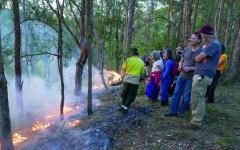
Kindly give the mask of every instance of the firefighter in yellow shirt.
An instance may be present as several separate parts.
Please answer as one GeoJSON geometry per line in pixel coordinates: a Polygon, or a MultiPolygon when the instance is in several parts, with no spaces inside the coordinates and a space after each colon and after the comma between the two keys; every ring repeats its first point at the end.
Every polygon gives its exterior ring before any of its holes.
{"type": "Polygon", "coordinates": [[[120,111],[124,114],[126,114],[128,112],[128,108],[129,108],[132,102],[134,102],[135,99],[137,95],[137,91],[139,86],[140,75],[144,73],[144,62],[139,58],[138,49],[134,48],[133,47],[131,57],[127,59],[125,63],[122,66],[121,74],[122,78],[124,75],[123,82],[123,90],[121,96],[122,100],[122,104],[118,111],[120,111]]]}

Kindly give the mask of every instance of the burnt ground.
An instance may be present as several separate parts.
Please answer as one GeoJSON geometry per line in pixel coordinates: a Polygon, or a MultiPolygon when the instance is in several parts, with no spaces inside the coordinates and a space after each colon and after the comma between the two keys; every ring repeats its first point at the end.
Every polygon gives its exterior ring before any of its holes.
{"type": "Polygon", "coordinates": [[[187,112],[185,118],[176,118],[178,117],[168,118],[163,116],[170,108],[160,106],[160,103],[153,104],[149,104],[146,97],[143,95],[144,87],[139,88],[139,94],[129,110],[128,114],[124,115],[117,111],[121,100],[119,93],[115,95],[114,99],[109,99],[104,96],[101,97],[102,105],[94,108],[94,114],[88,117],[86,109],[71,116],[67,119],[81,119],[82,123],[74,128],[65,127],[66,120],[57,122],[56,125],[49,128],[44,131],[39,131],[37,134],[33,135],[31,139],[16,146],[15,149],[24,150],[95,150],[110,149],[108,150],[125,149],[129,150],[134,149],[153,149],[166,150],[170,149],[207,150],[211,149],[216,150],[236,150],[240,149],[240,118],[239,120],[240,106],[239,100],[240,94],[238,91],[239,87],[237,84],[233,86],[219,86],[216,91],[215,104],[206,104],[206,111],[202,129],[197,131],[195,130],[185,129],[181,124],[189,118],[192,112],[187,112]]]}

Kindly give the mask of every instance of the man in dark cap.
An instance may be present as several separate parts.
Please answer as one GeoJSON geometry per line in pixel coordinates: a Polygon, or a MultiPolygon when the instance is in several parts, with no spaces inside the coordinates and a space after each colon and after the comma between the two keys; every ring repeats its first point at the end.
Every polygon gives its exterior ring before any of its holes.
{"type": "Polygon", "coordinates": [[[129,108],[132,102],[134,102],[135,99],[137,95],[137,91],[139,86],[140,75],[144,73],[144,62],[139,58],[138,49],[133,47],[131,57],[127,59],[125,63],[122,66],[121,74],[122,78],[124,75],[123,82],[123,90],[121,96],[122,100],[122,104],[119,110],[120,111],[124,114],[128,112],[128,108],[129,108]]]}
{"type": "Polygon", "coordinates": [[[201,123],[204,117],[205,111],[205,95],[207,88],[207,86],[211,84],[215,74],[218,63],[221,53],[221,45],[215,38],[214,31],[212,27],[208,25],[203,26],[198,32],[200,32],[203,41],[206,46],[200,54],[195,57],[195,60],[197,63],[195,67],[195,72],[193,78],[191,97],[192,119],[188,122],[183,124],[186,128],[195,129],[201,129],[201,123]]]}

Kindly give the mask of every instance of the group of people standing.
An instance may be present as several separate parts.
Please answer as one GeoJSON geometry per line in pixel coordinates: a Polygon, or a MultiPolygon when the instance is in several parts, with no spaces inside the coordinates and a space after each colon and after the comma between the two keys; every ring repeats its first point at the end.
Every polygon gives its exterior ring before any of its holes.
{"type": "MultiPolygon", "coordinates": [[[[179,45],[176,50],[182,54],[178,57],[179,65],[178,69],[181,73],[177,78],[175,87],[169,112],[163,116],[170,117],[177,116],[182,119],[189,105],[191,106],[192,116],[189,121],[183,124],[186,128],[197,129],[201,129],[201,121],[203,120],[205,112],[205,98],[209,102],[214,103],[214,93],[219,79],[227,61],[227,57],[225,53],[225,47],[218,42],[215,38],[213,27],[206,25],[197,32],[194,32],[188,42],[188,46],[183,50],[183,46],[179,45]],[[200,47],[200,42],[204,42],[204,46],[200,47]],[[179,106],[181,99],[182,98],[181,106],[179,106]]],[[[175,61],[173,60],[172,51],[168,48],[164,48],[163,52],[155,50],[151,52],[150,57],[152,64],[152,68],[148,80],[149,80],[146,89],[146,95],[150,103],[156,103],[160,94],[161,106],[168,106],[169,95],[168,91],[175,78],[172,74],[172,69],[173,71],[175,61]]],[[[140,74],[144,73],[144,65],[146,68],[146,59],[142,60],[138,57],[137,49],[133,49],[132,57],[126,60],[122,67],[121,76],[125,74],[122,95],[122,105],[119,110],[126,114],[129,107],[136,97],[139,83],[140,74]]]]}

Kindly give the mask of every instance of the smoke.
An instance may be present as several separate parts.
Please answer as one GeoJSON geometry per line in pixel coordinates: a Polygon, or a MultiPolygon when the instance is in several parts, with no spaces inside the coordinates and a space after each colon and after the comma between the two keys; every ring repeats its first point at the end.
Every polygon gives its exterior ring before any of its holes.
{"type": "MultiPolygon", "coordinates": [[[[30,122],[32,122],[31,119],[35,120],[39,117],[44,117],[55,111],[55,113],[59,111],[61,99],[61,86],[60,79],[50,85],[45,79],[34,76],[30,76],[32,77],[22,79],[23,83],[23,90],[22,88],[23,97],[24,111],[25,115],[30,122]]],[[[82,92],[83,92],[81,96],[77,98],[74,97],[75,77],[75,60],[72,60],[68,68],[64,68],[65,100],[65,106],[75,106],[80,103],[81,109],[86,110],[87,106],[87,88],[88,90],[87,83],[87,79],[88,73],[87,66],[84,67],[83,74],[83,81],[82,92]]],[[[8,90],[9,104],[11,121],[13,126],[17,125],[21,119],[19,120],[18,116],[19,112],[17,112],[16,103],[15,83],[15,79],[10,77],[11,76],[6,76],[8,83],[8,90]]],[[[105,90],[102,84],[102,81],[100,75],[99,70],[92,66],[93,70],[93,78],[92,76],[93,83],[93,87],[95,86],[102,87],[98,89],[93,89],[93,107],[94,107],[101,102],[97,97],[97,94],[105,90]]],[[[56,118],[59,119],[59,117],[56,118]]]]}

